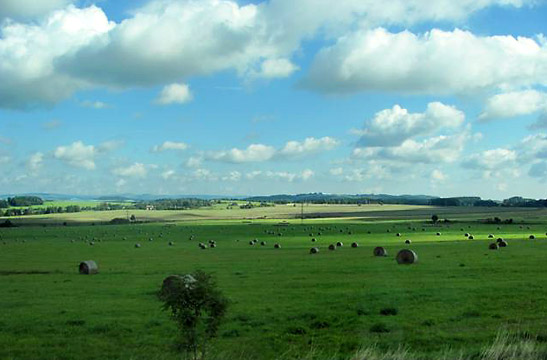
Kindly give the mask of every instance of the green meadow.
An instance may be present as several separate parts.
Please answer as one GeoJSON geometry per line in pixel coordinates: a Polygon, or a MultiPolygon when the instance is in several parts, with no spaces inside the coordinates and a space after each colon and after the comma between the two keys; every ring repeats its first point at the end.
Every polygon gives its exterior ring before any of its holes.
{"type": "Polygon", "coordinates": [[[295,219],[296,209],[272,208],[241,210],[208,209],[172,213],[173,217],[160,218],[165,212],[142,212],[137,218],[150,214],[154,222],[125,225],[90,225],[96,215],[116,217],[116,212],[64,214],[65,218],[40,216],[21,218],[21,227],[0,228],[0,359],[180,359],[175,344],[177,330],[168,313],[163,311],[156,295],[165,276],[191,272],[198,269],[213,273],[221,290],[230,300],[228,312],[209,356],[214,359],[363,359],[363,349],[375,349],[380,353],[412,353],[412,358],[435,359],[448,354],[458,354],[464,358],[476,358],[504,331],[534,342],[543,350],[547,343],[547,211],[531,209],[473,209],[434,209],[426,207],[391,207],[350,209],[343,217],[325,217],[340,212],[340,207],[317,206],[311,219],[295,219]],[[394,258],[398,251],[407,248],[414,250],[420,259],[414,265],[398,265],[394,258]],[[99,264],[99,275],[78,275],[79,262],[91,259],[99,264]],[[483,219],[496,216],[515,219],[513,224],[486,224],[483,219]],[[507,239],[508,247],[489,251],[488,246],[497,236],[507,239]],[[431,224],[432,212],[451,219],[449,223],[431,224]],[[384,245],[389,254],[385,257],[373,257],[373,248],[384,245]],[[215,240],[218,247],[201,250],[197,244],[215,240]],[[328,245],[341,241],[344,246],[328,251],[328,245]],[[308,252],[313,245],[321,250],[313,256],[308,252]],[[473,234],[474,240],[464,238],[464,233],[473,234]],[[68,226],[57,226],[62,220],[68,220],[68,226]],[[255,237],[259,242],[255,246],[248,243],[255,237]],[[286,221],[283,225],[273,212],[286,221]]]}

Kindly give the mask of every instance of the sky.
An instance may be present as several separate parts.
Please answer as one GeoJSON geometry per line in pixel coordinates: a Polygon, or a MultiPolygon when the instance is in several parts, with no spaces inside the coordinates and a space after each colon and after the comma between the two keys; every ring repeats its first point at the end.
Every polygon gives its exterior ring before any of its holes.
{"type": "Polygon", "coordinates": [[[347,194],[379,193],[448,196],[479,196],[498,200],[517,195],[535,198],[547,198],[547,2],[543,0],[338,0],[238,0],[97,0],[0,0],[0,194],[38,192],[87,195],[124,194],[245,195],[290,194],[316,192],[347,194]]]}

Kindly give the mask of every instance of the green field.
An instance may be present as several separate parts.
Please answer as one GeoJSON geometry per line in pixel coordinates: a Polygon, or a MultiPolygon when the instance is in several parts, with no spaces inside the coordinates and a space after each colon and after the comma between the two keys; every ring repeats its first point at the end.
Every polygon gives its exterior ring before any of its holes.
{"type": "Polygon", "coordinates": [[[137,218],[149,213],[155,223],[113,226],[69,225],[98,220],[89,216],[108,215],[103,220],[116,217],[116,212],[61,214],[66,217],[29,217],[20,221],[46,225],[0,229],[0,359],[180,359],[174,347],[176,328],[156,296],[163,279],[170,274],[183,274],[199,269],[214,273],[220,288],[230,300],[230,306],[211,355],[215,359],[349,359],[362,348],[374,348],[381,352],[406,350],[417,358],[437,358],[446,353],[475,357],[503,331],[533,338],[543,348],[547,341],[547,211],[531,209],[469,209],[385,206],[376,208],[323,206],[309,207],[306,214],[332,216],[344,213],[347,217],[288,220],[289,226],[279,226],[273,217],[294,219],[296,210],[278,207],[247,210],[208,209],[180,212],[143,211],[137,218]],[[394,259],[396,251],[409,247],[418,253],[419,263],[412,265],[398,265],[394,259]],[[100,274],[91,276],[78,275],[78,262],[90,259],[99,263],[100,274]],[[508,240],[509,246],[496,251],[488,249],[490,233],[508,240]],[[476,220],[495,216],[516,219],[513,225],[484,224],[476,220]],[[429,220],[433,212],[451,219],[452,223],[433,225],[429,220]],[[380,258],[372,255],[374,246],[386,246],[389,256],[380,258]],[[201,250],[198,244],[212,239],[217,242],[218,248],[201,250]],[[321,251],[315,255],[309,255],[312,235],[321,251]],[[328,245],[341,240],[345,245],[335,251],[326,250],[328,245]],[[268,244],[250,246],[248,241],[255,238],[268,244]],[[475,240],[464,239],[464,232],[473,233],[475,240]],[[69,226],[50,226],[68,219],[69,226]],[[359,248],[350,248],[351,242],[359,242],[359,248]],[[281,244],[281,249],[273,249],[274,242],[281,244]],[[405,245],[404,239],[411,239],[413,244],[405,245]],[[247,220],[265,215],[267,219],[247,220]],[[533,233],[536,240],[527,239],[533,233]]]}

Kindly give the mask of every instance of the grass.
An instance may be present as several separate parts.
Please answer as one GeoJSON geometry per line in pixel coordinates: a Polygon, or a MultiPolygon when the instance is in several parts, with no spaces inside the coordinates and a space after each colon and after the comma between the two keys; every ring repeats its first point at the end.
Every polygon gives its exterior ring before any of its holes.
{"type": "MultiPolygon", "coordinates": [[[[436,226],[415,219],[413,213],[407,221],[387,213],[377,221],[357,219],[318,219],[282,226],[267,221],[203,220],[190,222],[141,224],[120,226],[55,226],[0,229],[0,359],[169,359],[180,358],[173,346],[177,330],[155,295],[164,277],[201,269],[214,273],[222,290],[231,301],[226,320],[215,343],[212,359],[390,359],[389,354],[406,354],[402,359],[423,359],[458,354],[463,359],[510,359],[526,350],[513,338],[495,340],[501,329],[528,334],[533,341],[533,357],[541,352],[547,337],[547,272],[544,258],[547,253],[547,224],[544,217],[532,218],[532,223],[497,226],[468,221],[436,226]],[[393,258],[398,250],[409,246],[419,254],[419,263],[411,266],[397,265],[393,258]],[[91,259],[97,261],[100,273],[92,277],[77,274],[78,262],[91,259]],[[490,232],[509,241],[509,247],[495,251],[488,250],[490,232]],[[326,250],[328,244],[359,242],[359,248],[344,247],[332,252],[326,250]],[[382,258],[372,256],[373,247],[385,246],[390,256],[382,258]],[[218,248],[202,250],[196,244],[215,239],[218,248]],[[311,245],[311,232],[321,253],[308,255],[311,245]],[[248,241],[255,238],[267,241],[267,246],[249,246],[248,241]],[[463,232],[473,233],[475,240],[465,240],[463,232]],[[413,240],[411,245],[402,244],[407,237],[413,240]],[[283,246],[280,250],[272,247],[277,241],[283,246]],[[527,240],[529,234],[536,234],[536,240],[527,240]],[[143,246],[139,249],[133,248],[136,241],[143,246]]],[[[510,213],[514,219],[527,212],[510,213]]],[[[406,210],[421,213],[424,209],[406,210]]]]}

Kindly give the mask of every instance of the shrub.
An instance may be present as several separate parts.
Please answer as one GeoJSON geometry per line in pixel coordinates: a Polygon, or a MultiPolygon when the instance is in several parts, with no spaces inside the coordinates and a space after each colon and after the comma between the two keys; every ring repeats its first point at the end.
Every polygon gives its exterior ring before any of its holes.
{"type": "Polygon", "coordinates": [[[205,359],[208,342],[216,336],[221,322],[226,312],[228,301],[218,289],[211,275],[201,271],[197,271],[191,274],[183,276],[171,276],[165,279],[158,297],[164,302],[163,309],[171,311],[172,318],[177,324],[180,331],[179,344],[182,349],[195,360],[200,359],[205,359]]]}

